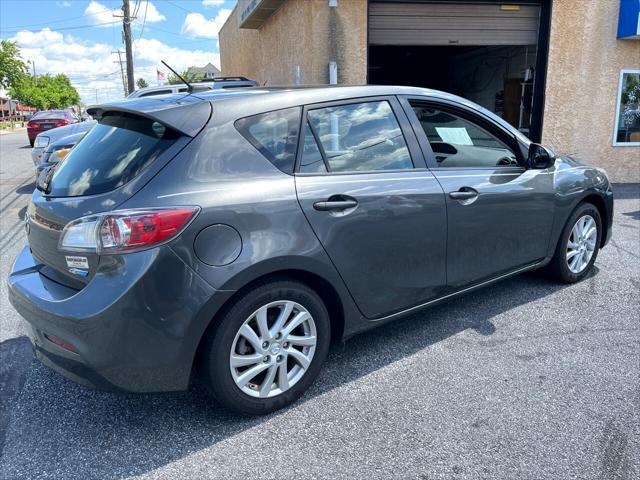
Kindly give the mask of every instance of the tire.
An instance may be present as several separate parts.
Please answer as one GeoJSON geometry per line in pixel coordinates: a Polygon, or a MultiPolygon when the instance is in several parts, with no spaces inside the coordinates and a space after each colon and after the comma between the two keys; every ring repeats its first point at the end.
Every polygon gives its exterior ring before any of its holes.
{"type": "MultiPolygon", "coordinates": [[[[565,283],[575,283],[581,281],[590,273],[598,255],[602,236],[602,222],[600,214],[597,208],[592,203],[580,203],[570,216],[563,230],[559,240],[553,257],[548,267],[548,271],[558,280],[565,283]],[[592,219],[596,230],[595,243],[588,241],[580,241],[584,247],[585,256],[592,250],[591,256],[586,263],[582,261],[581,265],[577,265],[580,260],[579,254],[573,253],[579,249],[571,246],[576,245],[573,241],[576,237],[574,227],[578,221],[586,218],[592,219]],[[571,238],[572,245],[568,244],[571,238]]],[[[585,228],[586,232],[590,231],[590,228],[585,228]]],[[[584,256],[582,260],[586,260],[584,256]]]]}
{"type": "Polygon", "coordinates": [[[30,147],[33,148],[34,146],[35,141],[33,140],[29,140],[30,147]]]}
{"type": "Polygon", "coordinates": [[[222,315],[217,326],[206,339],[201,360],[203,382],[215,398],[225,407],[240,413],[253,415],[266,414],[289,405],[302,396],[316,378],[327,355],[331,338],[329,317],[326,307],[318,295],[306,285],[292,280],[282,279],[259,284],[239,297],[222,315]],[[265,318],[267,335],[260,334],[258,317],[265,318]],[[304,321],[285,336],[294,319],[304,321]],[[281,317],[286,318],[278,329],[276,324],[281,317]],[[257,337],[246,335],[249,327],[257,337]],[[233,368],[231,362],[232,350],[235,360],[233,368]],[[238,364],[250,360],[248,366],[238,364]],[[255,376],[251,377],[252,373],[262,368],[255,376]],[[315,335],[315,346],[310,342],[315,335]],[[290,305],[290,315],[286,315],[290,305]],[[301,346],[297,342],[306,342],[301,346]],[[251,378],[244,384],[247,377],[251,378]]]}

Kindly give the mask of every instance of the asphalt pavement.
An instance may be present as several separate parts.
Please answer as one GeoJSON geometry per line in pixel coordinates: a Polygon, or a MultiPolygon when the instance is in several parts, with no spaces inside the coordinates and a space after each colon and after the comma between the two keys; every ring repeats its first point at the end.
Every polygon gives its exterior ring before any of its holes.
{"type": "Polygon", "coordinates": [[[613,240],[600,254],[594,274],[580,284],[565,287],[534,273],[519,276],[333,346],[320,377],[304,398],[289,408],[264,417],[246,418],[225,411],[200,391],[146,395],[104,393],[77,385],[34,361],[25,324],[7,301],[5,280],[13,258],[26,243],[21,221],[33,186],[33,171],[25,132],[0,136],[0,275],[0,479],[257,478],[540,479],[640,479],[640,185],[617,185],[613,240]]]}

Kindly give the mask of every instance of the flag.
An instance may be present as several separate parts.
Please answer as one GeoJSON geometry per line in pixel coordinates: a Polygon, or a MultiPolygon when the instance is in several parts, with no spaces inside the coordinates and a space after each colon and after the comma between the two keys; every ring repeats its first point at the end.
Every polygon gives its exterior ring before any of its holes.
{"type": "Polygon", "coordinates": [[[165,73],[158,70],[157,71],[157,79],[158,81],[163,80],[165,80],[166,76],[165,73]]]}

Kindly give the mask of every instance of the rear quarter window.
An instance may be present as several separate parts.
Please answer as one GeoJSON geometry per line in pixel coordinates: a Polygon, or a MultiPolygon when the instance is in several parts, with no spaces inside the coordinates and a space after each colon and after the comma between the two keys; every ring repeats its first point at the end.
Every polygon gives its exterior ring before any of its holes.
{"type": "Polygon", "coordinates": [[[107,113],[76,145],[59,165],[49,183],[49,196],[76,196],[100,194],[113,190],[129,182],[173,144],[180,136],[177,132],[160,123],[147,118],[126,114],[111,114],[107,113]]]}
{"type": "Polygon", "coordinates": [[[301,106],[251,116],[240,119],[235,122],[236,129],[265,157],[275,166],[283,172],[291,174],[294,167],[301,112],[301,106]]]}

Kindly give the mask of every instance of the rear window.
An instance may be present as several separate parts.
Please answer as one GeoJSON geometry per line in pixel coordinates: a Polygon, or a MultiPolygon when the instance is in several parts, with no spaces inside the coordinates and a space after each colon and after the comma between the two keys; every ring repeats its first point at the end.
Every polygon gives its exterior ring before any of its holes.
{"type": "Polygon", "coordinates": [[[65,112],[53,111],[42,111],[40,112],[36,112],[32,117],[32,119],[61,119],[66,117],[66,116],[65,112]]]}
{"type": "Polygon", "coordinates": [[[236,120],[235,125],[239,132],[275,166],[285,173],[292,173],[295,161],[298,133],[301,111],[301,106],[269,112],[236,120]]]}
{"type": "Polygon", "coordinates": [[[179,138],[179,134],[160,123],[146,118],[125,114],[111,114],[107,113],[70,152],[54,173],[49,184],[49,196],[77,196],[98,194],[113,190],[129,182],[166,150],[179,138]]]}

